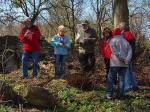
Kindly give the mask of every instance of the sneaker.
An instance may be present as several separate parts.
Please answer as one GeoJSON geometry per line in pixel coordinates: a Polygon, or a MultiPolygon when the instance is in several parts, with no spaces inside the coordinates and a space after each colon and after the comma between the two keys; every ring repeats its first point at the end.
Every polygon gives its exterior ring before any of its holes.
{"type": "Polygon", "coordinates": [[[28,77],[22,77],[22,79],[28,79],[28,77]]]}
{"type": "Polygon", "coordinates": [[[106,99],[110,100],[114,98],[109,94],[106,94],[106,99]]]}
{"type": "Polygon", "coordinates": [[[36,80],[37,78],[38,77],[33,77],[33,80],[36,80]]]}
{"type": "Polygon", "coordinates": [[[55,80],[59,79],[59,77],[60,76],[56,75],[54,77],[55,80]]]}

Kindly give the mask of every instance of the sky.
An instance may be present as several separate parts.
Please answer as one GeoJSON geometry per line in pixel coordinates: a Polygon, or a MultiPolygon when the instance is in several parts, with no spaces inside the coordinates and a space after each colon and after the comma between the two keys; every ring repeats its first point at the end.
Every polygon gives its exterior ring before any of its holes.
{"type": "MultiPolygon", "coordinates": [[[[89,19],[89,17],[90,15],[90,19],[93,19],[93,21],[96,21],[96,17],[91,8],[90,0],[86,0],[86,1],[83,7],[84,7],[83,13],[83,17],[82,15],[81,19],[89,19]]],[[[141,6],[144,2],[145,1],[149,1],[150,4],[150,0],[128,0],[131,1],[129,5],[130,13],[134,12],[132,11],[135,10],[135,7],[141,7],[141,6]],[[135,4],[131,4],[131,2],[133,3],[135,4]],[[130,7],[131,5],[132,7],[133,8],[130,7]]],[[[5,0],[0,0],[0,9],[9,9],[10,8],[9,4],[1,5],[2,2],[5,2],[5,0]]],[[[12,15],[19,15],[23,17],[24,17],[21,12],[22,12],[21,9],[17,9],[17,14],[16,14],[12,12],[12,15]]],[[[146,24],[144,25],[149,25],[150,28],[150,21],[147,21],[146,18],[143,18],[143,19],[146,24]]],[[[150,29],[148,29],[146,30],[147,34],[146,32],[147,36],[149,36],[150,38],[150,29]]],[[[1,18],[3,16],[1,15],[5,15],[1,12],[0,13],[1,18]]],[[[142,6],[143,10],[142,8],[143,12],[145,7],[143,8],[142,6]]]]}

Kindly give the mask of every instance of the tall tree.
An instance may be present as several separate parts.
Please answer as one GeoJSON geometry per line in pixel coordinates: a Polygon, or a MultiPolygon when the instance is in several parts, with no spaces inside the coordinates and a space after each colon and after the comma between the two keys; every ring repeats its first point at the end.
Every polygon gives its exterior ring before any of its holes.
{"type": "Polygon", "coordinates": [[[129,15],[128,4],[128,0],[112,0],[113,12],[114,26],[115,28],[120,22],[124,21],[122,22],[127,22],[129,25],[129,15]]]}

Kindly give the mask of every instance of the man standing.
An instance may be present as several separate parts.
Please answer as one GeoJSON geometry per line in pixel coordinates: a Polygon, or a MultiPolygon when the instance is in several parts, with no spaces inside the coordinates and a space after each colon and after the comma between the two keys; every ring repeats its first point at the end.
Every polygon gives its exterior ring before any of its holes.
{"type": "Polygon", "coordinates": [[[115,76],[118,72],[119,76],[119,80],[118,93],[117,95],[118,99],[122,99],[123,98],[125,82],[125,77],[127,70],[128,67],[132,57],[132,50],[130,45],[124,38],[121,34],[121,30],[119,28],[115,28],[112,33],[114,37],[111,39],[110,44],[111,49],[112,53],[112,55],[110,59],[110,68],[107,79],[107,96],[106,94],[107,99],[112,99],[113,95],[113,85],[114,83],[113,76],[115,76]]]}
{"type": "Polygon", "coordinates": [[[41,34],[39,28],[35,25],[33,25],[30,18],[28,16],[23,22],[24,26],[21,31],[19,35],[19,39],[23,42],[23,47],[22,62],[22,78],[24,79],[28,78],[28,64],[30,56],[32,58],[33,66],[33,74],[32,72],[33,78],[36,78],[38,73],[38,62],[39,58],[40,44],[40,36],[41,34]]]}
{"type": "Polygon", "coordinates": [[[95,48],[95,44],[98,38],[97,37],[96,31],[92,28],[91,29],[90,24],[87,20],[83,22],[82,25],[82,29],[83,27],[82,31],[78,32],[78,34],[76,38],[76,42],[79,43],[79,60],[81,65],[83,69],[83,71],[88,72],[94,72],[95,70],[95,52],[94,54],[95,48]]]}

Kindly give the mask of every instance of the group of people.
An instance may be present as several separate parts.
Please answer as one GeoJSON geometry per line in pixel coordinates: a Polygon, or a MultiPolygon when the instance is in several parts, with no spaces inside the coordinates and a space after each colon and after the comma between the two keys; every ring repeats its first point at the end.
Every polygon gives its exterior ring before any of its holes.
{"type": "MultiPolygon", "coordinates": [[[[129,29],[128,25],[124,22],[121,22],[118,26],[112,30],[108,27],[103,28],[102,31],[103,38],[99,42],[99,55],[103,55],[105,64],[106,66],[106,80],[107,78],[106,86],[107,90],[106,97],[108,99],[112,99],[113,97],[113,89],[114,81],[115,83],[118,79],[118,91],[117,98],[121,99],[124,95],[124,91],[131,90],[129,89],[137,90],[138,86],[136,81],[134,77],[134,74],[132,66],[132,59],[135,49],[135,38],[133,34],[129,29]]],[[[38,63],[40,51],[40,43],[39,39],[41,34],[39,28],[35,25],[33,25],[30,18],[26,18],[23,22],[24,26],[20,33],[19,38],[23,43],[22,66],[22,78],[24,79],[28,78],[28,64],[30,56],[32,58],[33,66],[33,78],[36,78],[38,73],[38,63]]],[[[79,59],[83,72],[87,73],[94,73],[95,69],[95,47],[98,40],[98,37],[95,30],[94,29],[90,27],[90,23],[86,20],[81,24],[81,28],[78,32],[75,40],[75,44],[78,45],[79,59]]],[[[65,73],[65,65],[68,54],[68,49],[71,48],[71,43],[69,37],[65,34],[66,30],[65,26],[61,25],[58,28],[58,32],[57,34],[53,36],[52,40],[50,41],[50,45],[54,47],[55,65],[55,74],[54,78],[57,79],[64,75],[65,73]]]]}
{"type": "Polygon", "coordinates": [[[124,91],[134,90],[138,90],[138,86],[137,82],[134,77],[135,75],[133,71],[132,65],[133,57],[135,50],[135,37],[131,31],[130,31],[128,26],[127,23],[123,22],[121,22],[118,26],[111,31],[111,29],[107,27],[104,28],[102,32],[103,34],[103,38],[99,45],[100,52],[104,57],[104,61],[106,66],[107,80],[107,93],[106,97],[110,100],[113,96],[113,85],[117,80],[117,76],[119,80],[118,90],[118,94],[117,97],[120,98],[122,98],[124,93],[124,91]],[[116,75],[118,74],[119,76],[116,75]]]}

